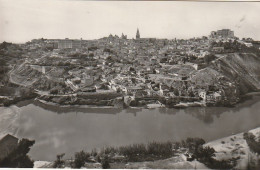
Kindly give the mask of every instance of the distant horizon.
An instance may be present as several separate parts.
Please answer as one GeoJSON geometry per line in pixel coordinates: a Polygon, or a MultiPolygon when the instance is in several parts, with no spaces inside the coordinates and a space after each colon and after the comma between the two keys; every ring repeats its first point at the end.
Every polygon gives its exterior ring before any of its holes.
{"type": "MultiPolygon", "coordinates": [[[[28,42],[35,39],[45,39],[50,40],[54,39],[55,41],[55,39],[60,40],[64,39],[77,40],[97,40],[108,37],[110,35],[115,36],[119,36],[117,37],[121,38],[121,35],[119,34],[110,34],[99,38],[91,39],[85,39],[81,37],[82,38],[71,38],[67,37],[63,38],[47,38],[45,37],[33,38],[24,42],[14,42],[2,41],[1,43],[5,42],[10,43],[20,44],[28,42]]],[[[186,40],[194,38],[198,38],[207,37],[210,35],[201,35],[201,36],[186,38],[179,38],[175,37],[171,38],[164,37],[166,38],[160,37],[161,38],[155,37],[140,37],[141,39],[144,38],[148,38],[163,39],[172,40],[176,38],[177,39],[182,39],[186,40]]],[[[122,34],[126,35],[128,40],[135,39],[137,38],[133,37],[129,38],[126,33],[121,32],[123,33],[120,34],[124,33],[122,34]]],[[[240,39],[245,38],[253,38],[251,37],[241,37],[243,38],[235,36],[236,37],[240,39]]],[[[228,28],[222,28],[224,29],[228,29],[232,31],[235,31],[228,28]]],[[[211,30],[214,31],[218,31],[216,30],[211,30]]],[[[217,30],[221,30],[223,29],[219,29],[217,30]]],[[[257,40],[253,39],[256,41],[259,41],[257,40]]]]}
{"type": "Polygon", "coordinates": [[[88,1],[56,0],[0,0],[0,42],[24,43],[32,40],[41,38],[52,39],[75,39],[94,40],[106,37],[110,34],[119,36],[123,33],[130,39],[134,38],[138,27],[142,38],[173,39],[188,39],[196,37],[209,36],[211,31],[216,31],[222,29],[229,29],[233,30],[236,37],[243,38],[252,38],[255,40],[260,40],[260,23],[258,22],[260,14],[260,3],[256,2],[196,2],[190,1],[186,2],[174,1],[141,1],[137,2],[129,1],[88,1]]]}

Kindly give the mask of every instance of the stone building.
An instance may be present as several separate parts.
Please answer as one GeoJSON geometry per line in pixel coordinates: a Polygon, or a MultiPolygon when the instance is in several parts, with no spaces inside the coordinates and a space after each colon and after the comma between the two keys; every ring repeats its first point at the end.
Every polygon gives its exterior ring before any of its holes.
{"type": "Polygon", "coordinates": [[[59,40],[58,43],[58,48],[61,49],[80,49],[82,45],[82,40],[74,40],[66,38],[67,39],[61,40],[59,40]]]}
{"type": "Polygon", "coordinates": [[[213,31],[211,32],[210,37],[211,38],[235,38],[234,33],[234,31],[232,31],[229,29],[221,29],[223,30],[213,31]]]}

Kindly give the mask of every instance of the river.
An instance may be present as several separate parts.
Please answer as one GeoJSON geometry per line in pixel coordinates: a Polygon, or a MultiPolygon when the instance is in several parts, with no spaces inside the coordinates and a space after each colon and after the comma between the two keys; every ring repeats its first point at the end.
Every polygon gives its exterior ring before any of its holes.
{"type": "MultiPolygon", "coordinates": [[[[260,95],[254,95],[245,101],[232,108],[222,107],[191,107],[184,109],[168,109],[164,108],[148,110],[149,109],[129,109],[99,108],[88,108],[82,109],[78,108],[51,106],[36,102],[32,102],[18,107],[15,124],[15,130],[11,133],[20,138],[28,138],[36,141],[29,154],[34,160],[54,160],[57,154],[66,153],[66,158],[72,158],[74,153],[83,150],[90,151],[94,148],[100,148],[108,146],[118,146],[136,143],[147,143],[153,141],[179,141],[188,137],[200,137],[208,141],[210,141],[237,133],[246,131],[260,126],[260,95]]],[[[7,108],[1,107],[0,113],[5,113],[7,108]]],[[[0,127],[2,132],[6,127],[0,127]]],[[[9,123],[5,123],[11,129],[9,123]]]]}

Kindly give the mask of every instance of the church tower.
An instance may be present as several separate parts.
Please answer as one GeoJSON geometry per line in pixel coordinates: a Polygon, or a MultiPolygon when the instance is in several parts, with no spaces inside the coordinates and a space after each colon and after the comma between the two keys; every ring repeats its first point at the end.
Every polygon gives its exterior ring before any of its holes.
{"type": "Polygon", "coordinates": [[[137,27],[136,39],[140,39],[140,35],[139,30],[137,27]]]}

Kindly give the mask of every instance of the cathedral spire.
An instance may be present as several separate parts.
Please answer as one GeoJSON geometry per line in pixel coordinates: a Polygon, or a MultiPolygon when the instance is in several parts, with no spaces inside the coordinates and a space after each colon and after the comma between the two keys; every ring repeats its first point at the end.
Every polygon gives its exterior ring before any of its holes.
{"type": "Polygon", "coordinates": [[[140,37],[139,29],[137,27],[136,39],[139,39],[140,37]]]}

